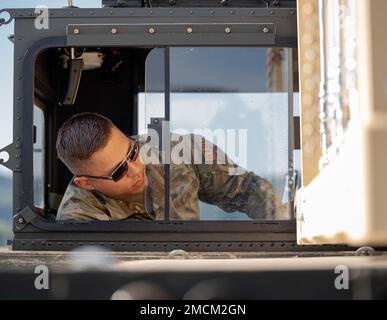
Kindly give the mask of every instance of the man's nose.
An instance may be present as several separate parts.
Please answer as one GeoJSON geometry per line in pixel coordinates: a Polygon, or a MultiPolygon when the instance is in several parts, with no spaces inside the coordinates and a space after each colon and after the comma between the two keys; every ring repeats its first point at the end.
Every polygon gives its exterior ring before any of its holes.
{"type": "Polygon", "coordinates": [[[139,168],[137,168],[137,166],[132,162],[128,161],[128,167],[127,176],[130,178],[134,177],[140,173],[139,168]]]}

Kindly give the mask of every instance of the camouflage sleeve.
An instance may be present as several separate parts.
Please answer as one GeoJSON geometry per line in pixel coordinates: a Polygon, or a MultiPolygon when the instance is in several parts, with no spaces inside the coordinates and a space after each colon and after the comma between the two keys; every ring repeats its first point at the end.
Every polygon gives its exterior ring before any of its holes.
{"type": "Polygon", "coordinates": [[[109,220],[108,216],[105,211],[104,207],[94,194],[88,191],[79,188],[75,186],[70,183],[64,195],[58,210],[57,216],[56,220],[75,220],[79,221],[102,220],[109,220]]]}
{"type": "Polygon", "coordinates": [[[216,205],[226,212],[235,212],[237,211],[245,213],[253,219],[283,220],[287,219],[287,207],[281,201],[279,197],[275,192],[270,182],[265,179],[260,177],[252,172],[248,172],[242,168],[233,163],[221,149],[199,136],[194,136],[194,152],[201,154],[203,158],[209,160],[213,164],[206,164],[206,163],[195,165],[196,171],[200,181],[199,199],[205,202],[216,205]]]}

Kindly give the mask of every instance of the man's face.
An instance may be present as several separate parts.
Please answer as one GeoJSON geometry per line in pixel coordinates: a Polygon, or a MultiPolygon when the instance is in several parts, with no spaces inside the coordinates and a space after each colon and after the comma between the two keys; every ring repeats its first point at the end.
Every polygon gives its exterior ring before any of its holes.
{"type": "MultiPolygon", "coordinates": [[[[115,182],[111,180],[104,180],[82,177],[75,178],[74,182],[81,187],[87,189],[93,189],[101,192],[110,197],[123,200],[131,196],[143,192],[147,182],[144,164],[139,155],[134,162],[128,160],[128,171],[119,181],[115,182]]],[[[133,141],[129,140],[118,128],[113,127],[108,141],[106,146],[95,152],[87,162],[87,173],[81,173],[94,176],[110,176],[115,169],[120,165],[128,153],[129,149],[133,146],[133,141]]]]}

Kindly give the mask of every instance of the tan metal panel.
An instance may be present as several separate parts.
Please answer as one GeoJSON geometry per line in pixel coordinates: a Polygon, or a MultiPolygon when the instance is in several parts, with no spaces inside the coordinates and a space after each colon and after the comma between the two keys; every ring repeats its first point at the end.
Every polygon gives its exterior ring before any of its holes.
{"type": "Polygon", "coordinates": [[[387,61],[386,57],[387,47],[386,35],[387,21],[385,15],[387,11],[387,0],[374,0],[370,1],[358,0],[359,14],[359,25],[358,34],[359,48],[358,52],[359,58],[359,90],[360,106],[364,120],[365,166],[366,213],[367,215],[366,238],[374,242],[387,242],[387,198],[386,194],[387,186],[387,61]]]}
{"type": "Polygon", "coordinates": [[[319,25],[318,4],[318,0],[298,0],[298,21],[299,43],[299,60],[301,103],[301,131],[302,153],[302,175],[303,185],[306,186],[319,174],[319,161],[321,157],[320,139],[319,104],[320,63],[319,25]]]}

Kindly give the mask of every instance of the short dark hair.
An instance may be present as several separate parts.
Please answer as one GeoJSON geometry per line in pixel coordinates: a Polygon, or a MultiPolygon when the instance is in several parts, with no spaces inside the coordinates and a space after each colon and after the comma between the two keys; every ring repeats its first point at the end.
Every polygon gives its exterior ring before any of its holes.
{"type": "Polygon", "coordinates": [[[111,120],[99,114],[95,113],[86,112],[73,115],[62,125],[58,132],[56,146],[58,156],[63,163],[74,173],[74,171],[82,170],[85,164],[84,162],[90,158],[92,154],[104,147],[106,145],[111,133],[111,130],[114,125],[111,120]]]}

